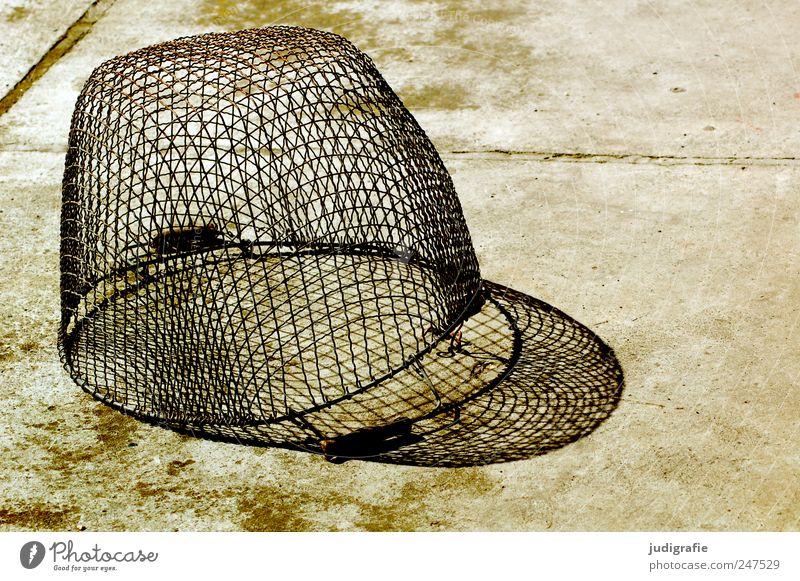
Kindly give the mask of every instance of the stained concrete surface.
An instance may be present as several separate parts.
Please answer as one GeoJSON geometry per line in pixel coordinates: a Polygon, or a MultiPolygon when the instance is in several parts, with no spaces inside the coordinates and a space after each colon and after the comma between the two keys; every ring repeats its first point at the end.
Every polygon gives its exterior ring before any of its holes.
{"type": "MultiPolygon", "coordinates": [[[[117,0],[70,51],[53,64],[0,119],[0,362],[1,530],[798,530],[800,523],[798,408],[799,214],[797,202],[800,86],[791,34],[800,22],[800,7],[777,2],[672,3],[667,7],[646,2],[410,2],[202,2],[191,0],[163,3],[117,0]],[[306,453],[244,447],[193,439],[137,422],[90,400],[62,371],[54,344],[58,312],[58,228],[61,174],[72,105],[85,78],[103,59],[155,42],[189,34],[260,26],[275,23],[311,26],[341,33],[366,51],[433,140],[454,177],[485,277],[548,301],[595,330],[614,348],[627,376],[619,409],[592,434],[559,450],[528,460],[475,468],[445,469],[406,467],[354,461],[335,466],[306,453]]],[[[16,83],[30,59],[15,42],[3,47],[7,85],[16,83]]],[[[86,3],[35,5],[54,16],[80,15],[86,3]]],[[[52,46],[57,31],[31,21],[38,47],[52,46]]],[[[7,15],[2,31],[22,25],[7,15]]]]}

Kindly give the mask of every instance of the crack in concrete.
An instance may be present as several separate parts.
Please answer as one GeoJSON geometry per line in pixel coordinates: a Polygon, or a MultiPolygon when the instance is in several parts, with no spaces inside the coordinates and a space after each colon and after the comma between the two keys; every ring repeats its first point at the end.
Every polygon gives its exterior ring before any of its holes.
{"type": "Polygon", "coordinates": [[[62,57],[68,53],[90,30],[116,0],[95,0],[73,24],[62,34],[48,50],[28,71],[0,101],[0,117],[8,112],[30,88],[37,81],[62,57]]]}
{"type": "MultiPolygon", "coordinates": [[[[661,156],[639,154],[595,154],[559,152],[519,151],[492,149],[490,150],[453,150],[440,153],[444,156],[467,156],[480,159],[501,159],[510,158],[540,162],[585,163],[603,164],[614,163],[669,166],[685,165],[698,166],[739,166],[743,168],[751,166],[787,166],[792,167],[800,165],[800,158],[788,157],[761,157],[753,156],[739,157],[661,156]]],[[[66,143],[61,147],[51,147],[12,143],[0,145],[0,153],[66,153],[66,143]]]]}
{"type": "Polygon", "coordinates": [[[56,153],[65,154],[67,150],[67,145],[65,141],[63,146],[58,147],[40,146],[33,145],[5,144],[0,145],[0,153],[36,153],[49,154],[56,153]]]}
{"type": "Polygon", "coordinates": [[[487,159],[497,159],[511,157],[528,161],[574,163],[591,163],[600,164],[609,163],[670,165],[685,165],[702,166],[706,165],[753,166],[793,166],[800,165],[800,158],[790,157],[733,156],[725,157],[658,155],[636,154],[618,154],[534,151],[494,149],[485,150],[452,150],[446,153],[456,156],[462,155],[487,159]]]}

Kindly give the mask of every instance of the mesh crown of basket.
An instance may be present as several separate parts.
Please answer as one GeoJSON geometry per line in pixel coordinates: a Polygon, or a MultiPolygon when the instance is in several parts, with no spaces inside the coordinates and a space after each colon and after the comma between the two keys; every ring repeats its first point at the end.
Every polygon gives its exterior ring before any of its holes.
{"type": "MultiPolygon", "coordinates": [[[[498,385],[518,360],[523,335],[497,297],[499,286],[483,281],[453,183],[433,145],[366,56],[339,35],[292,26],[181,38],[109,60],[94,71],[79,96],[72,121],[63,187],[61,267],[62,316],[58,339],[64,363],[75,381],[98,399],[136,417],[200,435],[267,444],[305,446],[316,451],[379,428],[381,441],[411,434],[411,423],[428,416],[447,426],[461,421],[457,405],[486,385],[498,385]],[[472,319],[473,337],[461,339],[460,325],[472,319]],[[480,361],[480,351],[494,352],[492,366],[480,361]]],[[[601,378],[620,384],[612,354],[600,346],[595,357],[609,359],[601,378]]]]}

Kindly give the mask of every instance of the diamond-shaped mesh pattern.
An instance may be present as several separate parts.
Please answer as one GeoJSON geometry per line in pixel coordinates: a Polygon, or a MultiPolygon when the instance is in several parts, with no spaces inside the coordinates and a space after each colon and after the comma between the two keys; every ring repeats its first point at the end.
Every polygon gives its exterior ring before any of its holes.
{"type": "MultiPolygon", "coordinates": [[[[339,36],[314,30],[279,27],[180,39],[109,60],[93,72],[79,96],[72,122],[63,189],[60,344],[66,365],[78,383],[99,398],[126,411],[175,426],[285,424],[290,433],[303,415],[366,392],[411,366],[468,315],[477,311],[483,299],[477,263],[453,184],[431,142],[379,74],[369,58],[339,36]]],[[[415,398],[397,397],[389,414],[423,415],[415,398]]],[[[342,421],[339,431],[331,414],[327,433],[345,432],[358,426],[342,421]]]]}

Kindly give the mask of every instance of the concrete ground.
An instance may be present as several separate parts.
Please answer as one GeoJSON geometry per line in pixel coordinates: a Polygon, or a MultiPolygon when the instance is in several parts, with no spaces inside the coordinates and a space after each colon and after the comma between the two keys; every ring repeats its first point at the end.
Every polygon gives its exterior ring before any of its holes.
{"type": "Polygon", "coordinates": [[[380,5],[362,0],[333,2],[177,0],[173,2],[5,0],[0,12],[0,181],[0,446],[2,450],[0,530],[800,530],[800,432],[798,428],[800,353],[799,157],[800,60],[794,36],[800,21],[800,4],[766,0],[725,3],[616,1],[398,1],[380,5]],[[419,468],[353,461],[335,466],[312,454],[245,447],[193,439],[137,422],[95,402],[71,382],[59,363],[56,349],[60,185],[72,106],[85,79],[100,61],[145,45],[189,34],[263,26],[274,23],[303,25],[340,32],[368,54],[435,143],[456,183],[485,277],[545,300],[592,328],[615,349],[627,378],[618,410],[592,434],[559,450],[527,460],[475,468],[419,468]]]}

